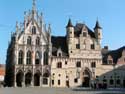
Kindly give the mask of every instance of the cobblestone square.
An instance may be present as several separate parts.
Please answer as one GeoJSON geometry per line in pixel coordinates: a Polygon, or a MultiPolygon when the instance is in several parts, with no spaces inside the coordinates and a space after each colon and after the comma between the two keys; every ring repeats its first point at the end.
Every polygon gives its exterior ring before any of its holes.
{"type": "Polygon", "coordinates": [[[98,90],[84,89],[78,89],[64,88],[44,88],[38,87],[32,88],[33,87],[29,88],[0,88],[0,94],[125,94],[125,89],[114,89],[102,90],[98,90]]]}

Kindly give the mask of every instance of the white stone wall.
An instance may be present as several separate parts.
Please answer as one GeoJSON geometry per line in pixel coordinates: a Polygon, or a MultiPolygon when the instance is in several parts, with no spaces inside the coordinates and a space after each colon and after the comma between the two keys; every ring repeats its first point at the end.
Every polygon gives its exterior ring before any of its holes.
{"type": "MultiPolygon", "coordinates": [[[[86,68],[86,67],[90,69],[91,73],[93,71],[91,67],[91,62],[96,62],[97,68],[99,63],[100,65],[101,61],[102,60],[90,59],[85,59],[79,58],[81,59],[75,58],[61,58],[61,59],[57,57],[53,57],[53,60],[51,64],[51,71],[52,81],[53,79],[55,83],[54,83],[53,87],[66,87],[66,81],[69,81],[69,86],[72,87],[78,86],[82,84],[81,75],[80,77],[80,72],[86,68]],[[81,63],[81,67],[79,68],[76,67],[77,60],[78,61],[82,62],[81,63]],[[57,68],[57,64],[58,62],[62,62],[62,68],[57,68]],[[74,79],[75,79],[78,78],[78,82],[76,83],[75,84],[74,79]],[[59,84],[58,86],[58,80],[62,81],[61,82],[60,86],[59,84]],[[66,77],[67,75],[68,77],[68,78],[66,77]],[[67,65],[66,63],[67,61],[67,65]],[[79,74],[79,78],[78,76],[79,74]],[[62,76],[59,76],[60,75],[62,76]]],[[[95,71],[96,73],[96,68],[95,71]]]]}
{"type": "Polygon", "coordinates": [[[4,81],[4,76],[2,75],[0,75],[0,81],[4,81]]]}

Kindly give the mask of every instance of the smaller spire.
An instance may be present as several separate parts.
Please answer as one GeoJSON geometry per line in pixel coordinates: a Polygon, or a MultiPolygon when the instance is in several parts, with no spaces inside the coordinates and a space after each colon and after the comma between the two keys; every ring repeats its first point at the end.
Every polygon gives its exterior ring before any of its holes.
{"type": "Polygon", "coordinates": [[[71,19],[70,18],[66,27],[68,28],[69,27],[73,27],[71,19]]]}
{"type": "Polygon", "coordinates": [[[32,9],[34,12],[36,9],[36,0],[33,0],[32,9]]]}
{"type": "Polygon", "coordinates": [[[34,16],[36,12],[36,0],[33,0],[32,9],[32,16],[34,19],[34,16]]]}
{"type": "Polygon", "coordinates": [[[16,21],[16,31],[17,33],[19,28],[18,25],[18,21],[16,21]]]}
{"type": "Polygon", "coordinates": [[[98,20],[97,19],[96,24],[94,28],[95,29],[100,28],[98,29],[102,29],[102,27],[100,25],[98,20]]]}
{"type": "Polygon", "coordinates": [[[51,24],[49,24],[48,28],[48,32],[51,33],[51,24]]]}

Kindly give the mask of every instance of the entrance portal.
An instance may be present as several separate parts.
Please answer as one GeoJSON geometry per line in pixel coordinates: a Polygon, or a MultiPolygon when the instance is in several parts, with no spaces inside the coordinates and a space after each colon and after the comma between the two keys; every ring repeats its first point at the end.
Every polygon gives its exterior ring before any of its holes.
{"type": "Polygon", "coordinates": [[[25,84],[26,86],[30,86],[31,85],[32,77],[32,73],[28,72],[25,76],[25,84]]]}
{"type": "Polygon", "coordinates": [[[89,87],[90,85],[90,72],[89,74],[88,70],[85,70],[83,74],[82,85],[82,87],[89,87]]]}
{"type": "Polygon", "coordinates": [[[34,86],[40,86],[40,74],[36,73],[34,76],[34,86]]]}
{"type": "Polygon", "coordinates": [[[17,73],[16,78],[17,87],[22,87],[23,76],[23,72],[21,71],[17,73]]]}

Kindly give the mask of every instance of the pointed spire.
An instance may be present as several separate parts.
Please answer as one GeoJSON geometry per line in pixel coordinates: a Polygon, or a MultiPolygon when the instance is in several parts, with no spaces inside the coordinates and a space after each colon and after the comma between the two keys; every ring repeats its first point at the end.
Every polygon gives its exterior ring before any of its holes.
{"type": "Polygon", "coordinates": [[[36,9],[36,0],[33,0],[32,9],[34,12],[36,9]]]}
{"type": "Polygon", "coordinates": [[[49,24],[48,28],[48,32],[51,33],[51,24],[49,24]]]}
{"type": "Polygon", "coordinates": [[[19,28],[18,25],[18,21],[16,21],[16,31],[17,33],[19,28]]]}
{"type": "Polygon", "coordinates": [[[73,27],[71,19],[70,18],[66,27],[68,28],[69,27],[73,27]]]}
{"type": "Polygon", "coordinates": [[[32,9],[32,16],[34,19],[34,16],[36,12],[36,0],[33,0],[32,9]]]}
{"type": "Polygon", "coordinates": [[[97,19],[96,24],[94,28],[95,29],[100,28],[98,29],[102,29],[102,27],[100,25],[98,20],[97,19]]]}

